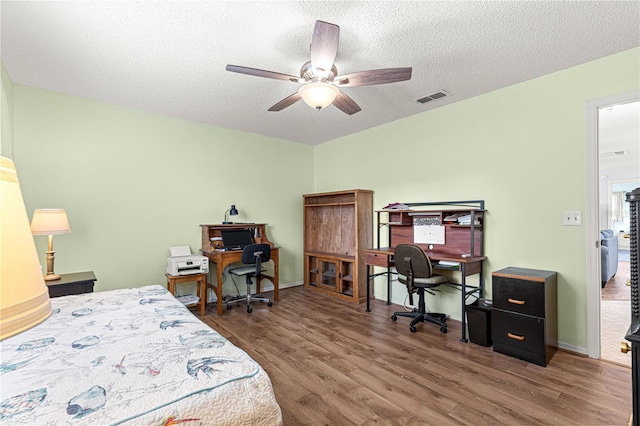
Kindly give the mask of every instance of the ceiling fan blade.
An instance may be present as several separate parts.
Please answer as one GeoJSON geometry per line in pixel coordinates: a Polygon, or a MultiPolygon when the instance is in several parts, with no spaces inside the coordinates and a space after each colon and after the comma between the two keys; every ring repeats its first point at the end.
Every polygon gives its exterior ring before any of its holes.
{"type": "Polygon", "coordinates": [[[269,71],[247,67],[240,66],[234,65],[227,65],[225,70],[229,71],[254,76],[286,81],[299,82],[301,81],[301,78],[290,75],[269,71]]]}
{"type": "Polygon", "coordinates": [[[311,46],[311,63],[313,68],[319,68],[325,71],[329,72],[333,66],[337,52],[339,40],[340,27],[336,25],[321,21],[316,21],[313,34],[311,46]]]}
{"type": "Polygon", "coordinates": [[[351,115],[361,111],[361,109],[358,104],[354,101],[348,96],[342,92],[339,92],[332,104],[347,114],[351,115]]]}
{"type": "Polygon", "coordinates": [[[334,84],[340,87],[361,86],[392,83],[411,79],[412,71],[412,67],[404,67],[402,68],[391,68],[365,71],[357,72],[340,76],[334,77],[334,84]]]}
{"type": "Polygon", "coordinates": [[[268,109],[268,111],[270,111],[275,112],[280,111],[292,105],[301,99],[301,97],[298,92],[295,92],[295,93],[280,101],[268,109]]]}

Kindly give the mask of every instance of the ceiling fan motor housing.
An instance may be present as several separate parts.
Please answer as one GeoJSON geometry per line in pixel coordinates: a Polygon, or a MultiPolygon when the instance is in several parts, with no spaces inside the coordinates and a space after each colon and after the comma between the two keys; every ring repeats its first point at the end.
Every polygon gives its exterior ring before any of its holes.
{"type": "Polygon", "coordinates": [[[333,82],[334,77],[337,75],[337,69],[334,64],[329,72],[327,72],[319,68],[313,68],[310,60],[301,67],[300,74],[303,79],[308,82],[326,82],[328,83],[333,82]]]}

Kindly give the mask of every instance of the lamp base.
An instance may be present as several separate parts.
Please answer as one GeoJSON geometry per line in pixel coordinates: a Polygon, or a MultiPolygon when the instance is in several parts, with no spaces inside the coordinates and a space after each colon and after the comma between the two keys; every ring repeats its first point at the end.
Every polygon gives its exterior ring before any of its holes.
{"type": "Polygon", "coordinates": [[[51,281],[60,280],[61,278],[61,276],[56,274],[48,274],[44,276],[44,280],[47,281],[51,281]]]}
{"type": "Polygon", "coordinates": [[[233,224],[233,222],[225,221],[223,222],[221,223],[223,224],[233,224]]]}

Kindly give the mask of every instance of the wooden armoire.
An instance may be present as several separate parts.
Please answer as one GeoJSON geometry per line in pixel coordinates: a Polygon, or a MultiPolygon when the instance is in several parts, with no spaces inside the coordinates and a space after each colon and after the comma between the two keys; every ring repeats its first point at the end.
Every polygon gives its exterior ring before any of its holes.
{"type": "Polygon", "coordinates": [[[303,195],[304,215],[304,287],[341,299],[357,303],[366,302],[366,279],[367,279],[364,249],[372,247],[372,211],[373,191],[369,190],[356,189],[350,190],[303,195]]]}

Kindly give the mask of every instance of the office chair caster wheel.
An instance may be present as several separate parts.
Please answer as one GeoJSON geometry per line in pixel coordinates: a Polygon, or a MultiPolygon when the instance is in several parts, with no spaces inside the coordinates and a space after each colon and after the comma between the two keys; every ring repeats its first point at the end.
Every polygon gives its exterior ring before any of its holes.
{"type": "Polygon", "coordinates": [[[410,326],[410,331],[413,333],[415,333],[417,330],[415,326],[410,326]]]}
{"type": "Polygon", "coordinates": [[[396,315],[392,315],[391,318],[391,320],[395,321],[397,320],[397,316],[396,315]]]}
{"type": "Polygon", "coordinates": [[[247,313],[252,313],[252,308],[247,308],[247,313]]]}
{"type": "Polygon", "coordinates": [[[440,331],[444,334],[448,333],[447,332],[447,328],[446,326],[442,326],[440,329],[440,331]]]}
{"type": "Polygon", "coordinates": [[[270,300],[267,304],[270,308],[273,304],[270,300]]]}

